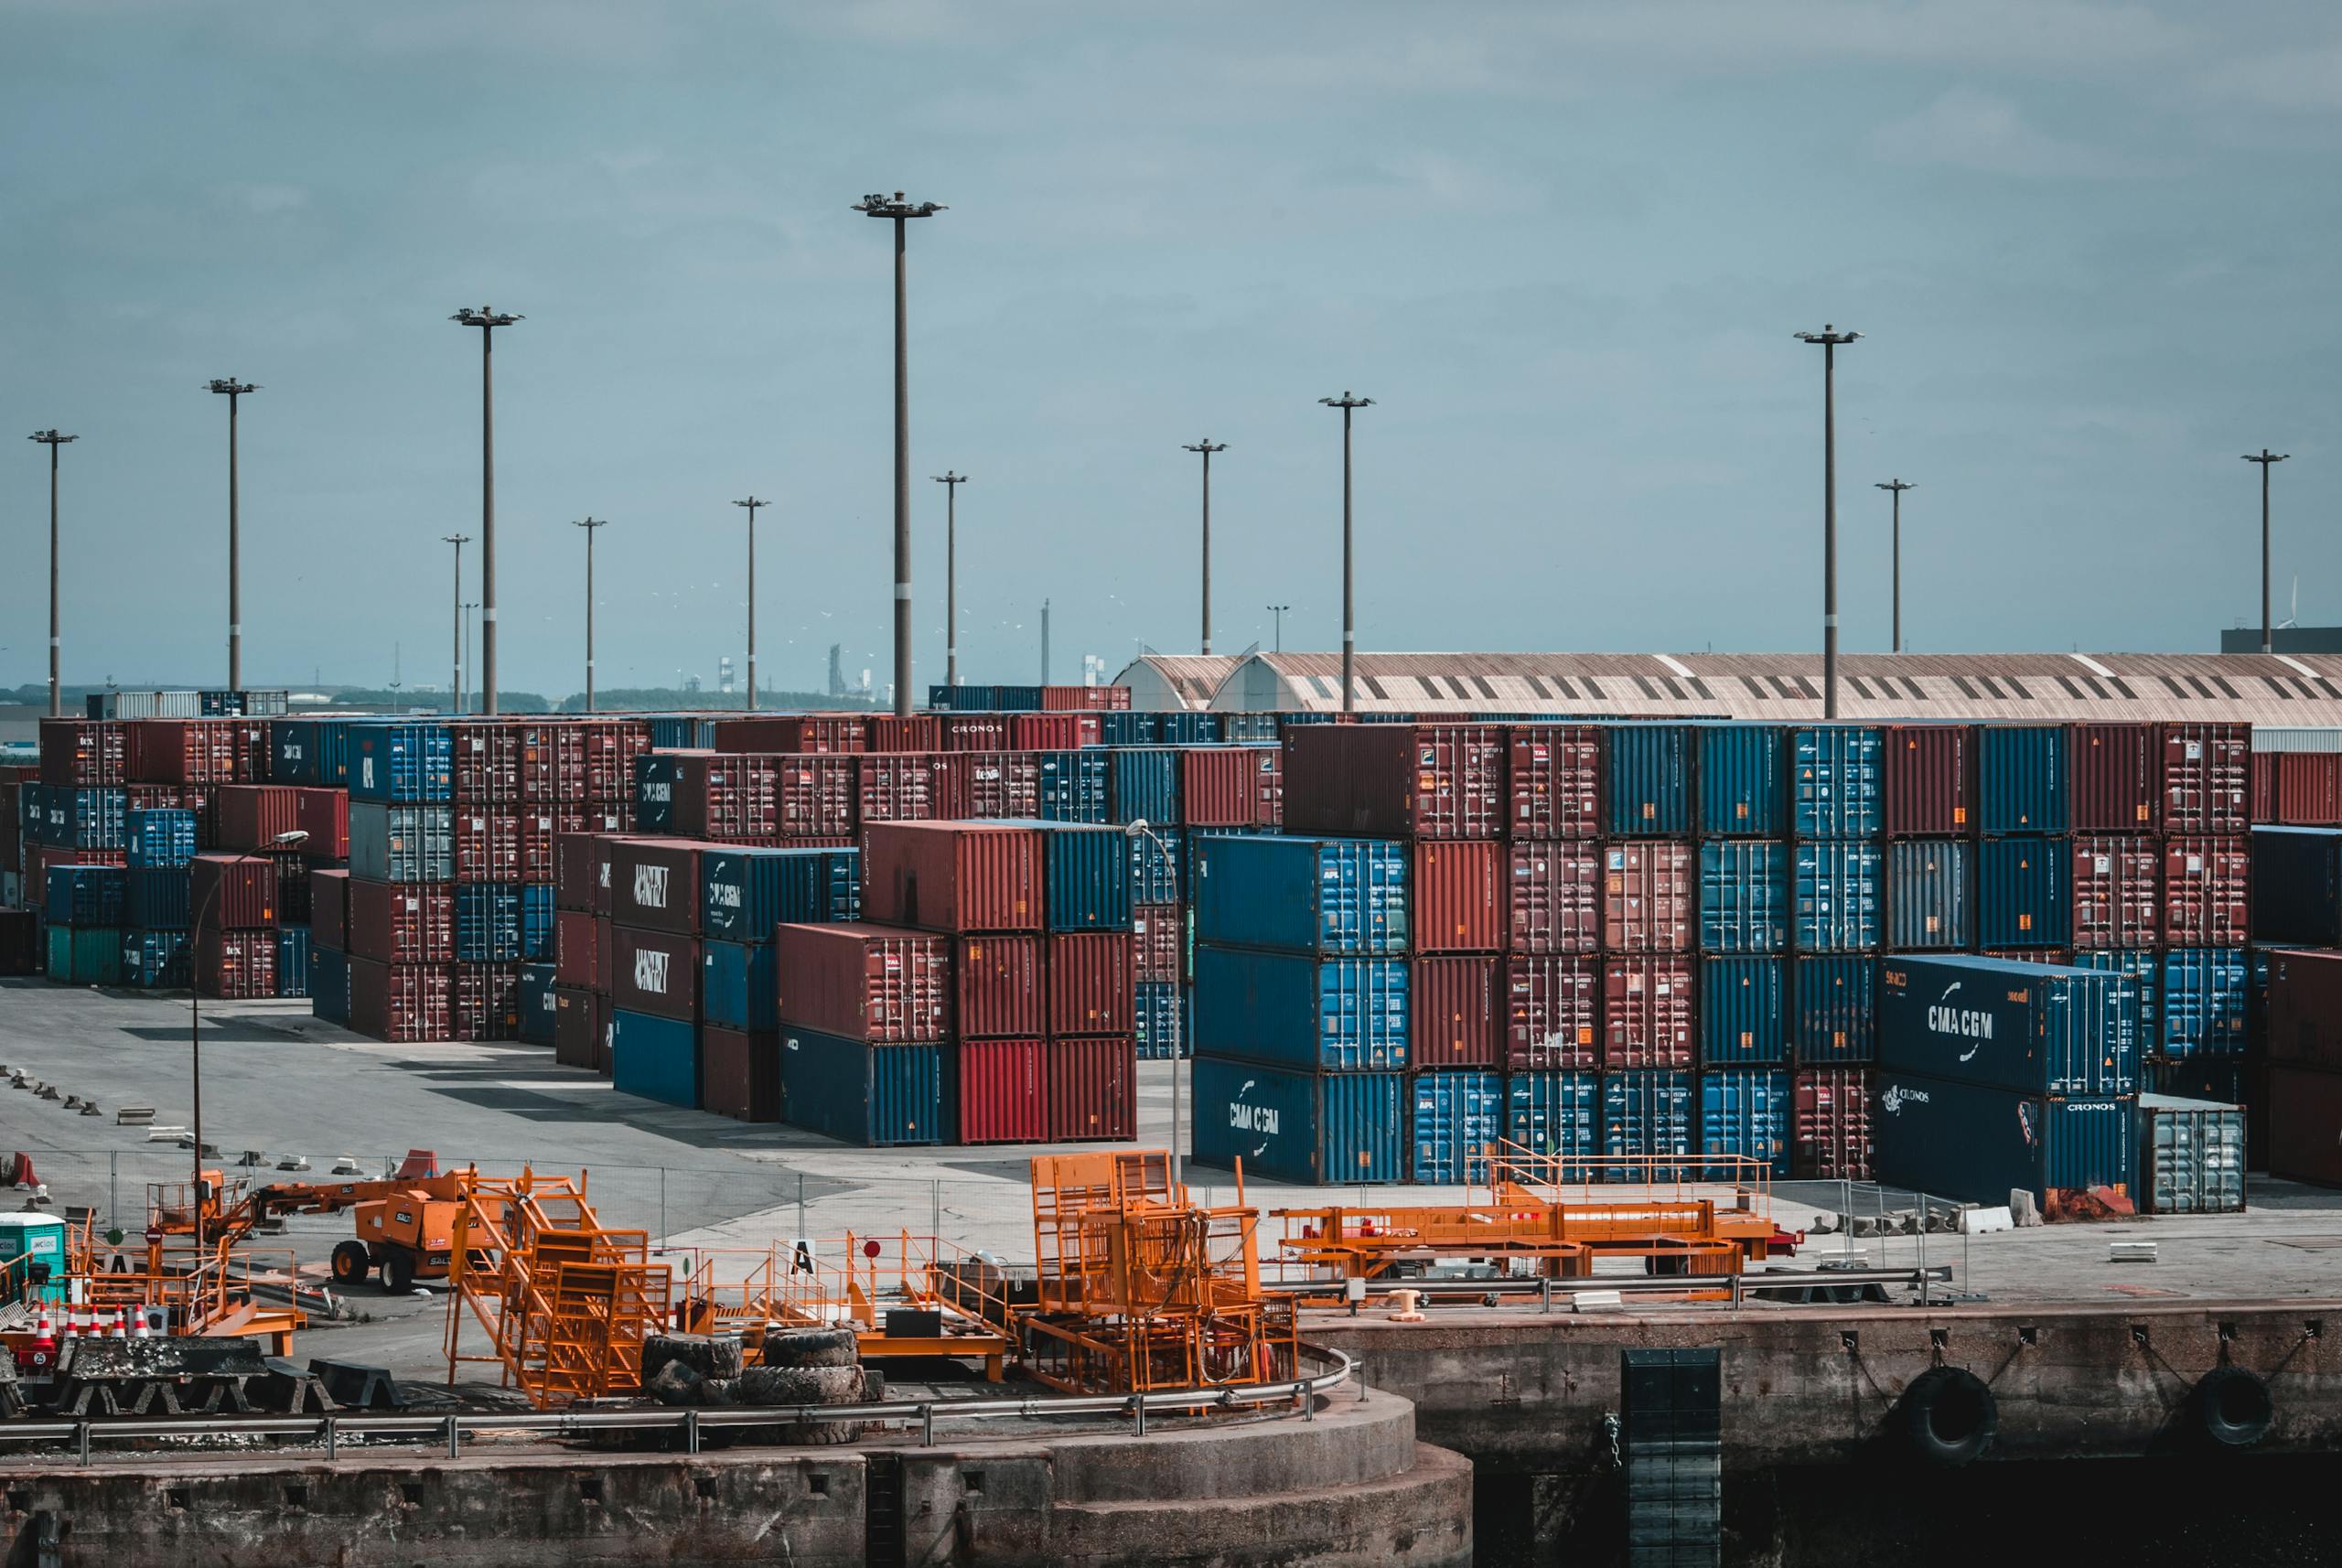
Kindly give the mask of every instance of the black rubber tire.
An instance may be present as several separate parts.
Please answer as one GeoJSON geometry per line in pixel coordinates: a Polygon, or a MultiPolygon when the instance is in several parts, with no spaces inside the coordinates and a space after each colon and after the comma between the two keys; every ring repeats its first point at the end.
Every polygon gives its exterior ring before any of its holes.
{"type": "Polygon", "coordinates": [[[2273,1396],[2267,1383],[2256,1374],[2240,1367],[2220,1366],[2208,1372],[2196,1385],[2191,1398],[2198,1430],[2208,1442],[2219,1448],[2249,1448],[2268,1435],[2274,1420],[2273,1396]]]}
{"type": "Polygon", "coordinates": [[[338,1243],[332,1251],[330,1264],[332,1277],[338,1286],[347,1289],[362,1284],[370,1274],[371,1264],[368,1250],[363,1242],[351,1239],[338,1243]]]}
{"type": "Polygon", "coordinates": [[[1956,1367],[1935,1367],[1921,1374],[1907,1386],[1896,1409],[1896,1419],[1907,1446],[1920,1461],[1938,1467],[1958,1467],[1972,1462],[1989,1450],[1997,1434],[1997,1404],[1990,1388],[1972,1373],[1956,1367]]]}
{"type": "Polygon", "coordinates": [[[760,1367],[745,1370],[735,1385],[736,1396],[744,1403],[761,1406],[785,1406],[855,1403],[864,1401],[865,1385],[863,1370],[858,1367],[813,1367],[784,1368],[760,1367]]]}
{"type": "Polygon", "coordinates": [[[394,1294],[405,1294],[413,1288],[415,1278],[415,1264],[413,1255],[402,1248],[391,1248],[386,1250],[381,1260],[381,1270],[383,1283],[386,1289],[394,1294]]]}
{"type": "Polygon", "coordinates": [[[794,1368],[851,1367],[858,1362],[858,1341],[853,1329],[819,1329],[769,1330],[765,1337],[758,1359],[761,1366],[773,1369],[794,1368]]]}

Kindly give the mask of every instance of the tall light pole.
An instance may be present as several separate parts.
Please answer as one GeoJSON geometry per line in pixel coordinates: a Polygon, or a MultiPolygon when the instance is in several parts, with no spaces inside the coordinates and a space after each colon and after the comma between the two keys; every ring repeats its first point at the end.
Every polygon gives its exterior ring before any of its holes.
{"type": "Polygon", "coordinates": [[[574,523],[585,532],[586,549],[586,711],[592,714],[596,706],[594,554],[593,547],[595,532],[607,525],[609,520],[596,520],[589,516],[574,523]]]}
{"type": "Polygon", "coordinates": [[[499,713],[493,440],[492,348],[493,331],[524,318],[517,314],[497,312],[485,306],[478,308],[464,307],[451,318],[459,324],[482,330],[482,454],[483,468],[481,558],[481,713],[491,716],[499,713]]]}
{"type": "Polygon", "coordinates": [[[458,716],[464,712],[465,693],[463,636],[464,628],[461,595],[461,550],[471,536],[456,533],[442,537],[443,541],[454,545],[454,576],[451,607],[451,650],[454,664],[451,686],[451,712],[458,716]]]}
{"type": "MultiPolygon", "coordinates": [[[[195,973],[204,917],[214,906],[226,883],[224,875],[215,881],[201,905],[193,911],[188,940],[190,972],[190,1059],[194,1160],[193,1209],[196,1278],[200,1281],[204,1265],[205,1145],[201,1104],[199,1012],[201,975],[195,973]]],[[[294,849],[311,837],[306,830],[294,830],[274,835],[267,845],[271,850],[294,849]]]]}
{"type": "MultiPolygon", "coordinates": [[[[1169,1180],[1175,1194],[1182,1180],[1181,1048],[1178,1015],[1181,1010],[1176,1006],[1172,1009],[1170,1048],[1172,1135],[1169,1155],[1169,1180]]],[[[1173,858],[1165,842],[1143,818],[1130,822],[1125,829],[1126,836],[1133,841],[1144,840],[1152,844],[1155,853],[1167,860],[1173,858]]]]}
{"type": "Polygon", "coordinates": [[[1891,492],[1893,507],[1892,546],[1892,651],[1899,653],[1904,650],[1900,626],[1900,548],[1899,512],[1901,493],[1917,487],[1897,478],[1886,482],[1876,483],[1875,487],[1891,492]]]}
{"type": "Polygon", "coordinates": [[[895,229],[895,465],[894,614],[895,650],[894,714],[905,718],[912,714],[912,644],[908,408],[906,225],[908,220],[929,217],[945,208],[933,202],[908,202],[899,190],[890,199],[880,193],[869,194],[853,209],[874,218],[892,220],[895,229]]]}
{"type": "Polygon", "coordinates": [[[238,424],[240,396],[261,390],[255,384],[240,382],[232,377],[209,381],[208,391],[229,397],[229,686],[231,691],[242,691],[240,585],[240,553],[238,424]]]}
{"type": "Polygon", "coordinates": [[[1830,323],[1820,332],[1797,332],[1799,340],[1823,347],[1825,360],[1824,419],[1825,426],[1824,482],[1825,497],[1824,717],[1831,720],[1838,716],[1838,639],[1834,446],[1834,349],[1856,341],[1864,335],[1852,331],[1840,332],[1830,323]]]}
{"type": "Polygon", "coordinates": [[[946,685],[954,689],[960,684],[957,671],[956,558],[956,489],[970,478],[948,468],[945,476],[932,476],[933,481],[947,485],[947,655],[946,685]]]}
{"type": "Polygon", "coordinates": [[[1282,616],[1293,607],[1288,604],[1276,604],[1264,607],[1272,611],[1274,617],[1274,651],[1282,653],[1282,616]]]}
{"type": "Polygon", "coordinates": [[[2290,455],[2274,454],[2265,447],[2260,453],[2243,455],[2243,460],[2260,465],[2261,497],[2261,594],[2262,608],[2261,650],[2264,655],[2273,652],[2273,639],[2271,600],[2271,532],[2270,471],[2274,463],[2286,460],[2290,455]]]}
{"type": "MultiPolygon", "coordinates": [[[[747,542],[747,708],[750,711],[757,709],[756,631],[755,599],[756,578],[755,563],[755,521],[757,510],[772,503],[752,496],[735,501],[734,505],[747,509],[748,519],[747,542]]],[[[590,662],[590,629],[591,617],[589,605],[589,667],[590,662]]],[[[589,592],[590,596],[590,537],[589,533],[589,592]]],[[[589,668],[589,712],[590,708],[590,671],[589,668]]]]}
{"type": "Polygon", "coordinates": [[[1341,662],[1343,712],[1355,712],[1354,660],[1355,646],[1352,503],[1352,420],[1355,410],[1373,404],[1370,398],[1357,398],[1346,390],[1340,398],[1321,398],[1321,403],[1341,409],[1343,419],[1343,555],[1342,591],[1343,639],[1341,662]]]}
{"type": "Polygon", "coordinates": [[[59,452],[61,446],[78,439],[76,435],[63,434],[54,428],[31,434],[29,439],[47,446],[49,451],[49,692],[48,713],[51,717],[61,716],[61,694],[59,672],[59,452]]]}
{"type": "MultiPolygon", "coordinates": [[[[467,601],[459,606],[463,626],[464,646],[464,661],[467,666],[470,666],[469,649],[471,644],[473,618],[469,612],[480,608],[478,601],[467,601]]],[[[479,711],[486,712],[484,705],[479,711]]]]}
{"type": "Polygon", "coordinates": [[[1201,654],[1208,656],[1211,653],[1210,489],[1209,477],[1212,454],[1226,450],[1226,443],[1214,443],[1208,437],[1198,443],[1185,445],[1183,449],[1201,455],[1202,463],[1201,526],[1201,654]]]}

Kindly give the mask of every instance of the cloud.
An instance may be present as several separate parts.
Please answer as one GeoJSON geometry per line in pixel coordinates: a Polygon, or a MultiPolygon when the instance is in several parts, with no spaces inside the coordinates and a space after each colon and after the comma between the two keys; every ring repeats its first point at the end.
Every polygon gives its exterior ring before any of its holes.
{"type": "Polygon", "coordinates": [[[2342,48],[2328,47],[2288,53],[2254,56],[2226,62],[2208,73],[2202,87],[2206,96],[2217,102],[2290,113],[2327,113],[2342,108],[2342,48]]]}
{"type": "Polygon", "coordinates": [[[1872,137],[1875,153],[1890,163],[1943,166],[2025,178],[2107,178],[2133,177],[2148,172],[2144,166],[2128,156],[2055,136],[2032,124],[2012,102],[1971,87],[1954,86],[1917,113],[1880,127],[1872,137]]]}

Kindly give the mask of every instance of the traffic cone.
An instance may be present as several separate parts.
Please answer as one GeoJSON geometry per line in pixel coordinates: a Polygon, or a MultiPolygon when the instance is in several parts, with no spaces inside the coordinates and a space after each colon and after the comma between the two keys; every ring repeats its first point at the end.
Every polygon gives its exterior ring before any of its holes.
{"type": "Polygon", "coordinates": [[[114,1339],[126,1339],[128,1336],[125,1322],[125,1311],[118,1308],[113,1312],[108,1337],[114,1339]]]}
{"type": "Polygon", "coordinates": [[[151,1337],[148,1309],[143,1305],[136,1311],[134,1326],[131,1336],[133,1339],[144,1340],[151,1337]]]}
{"type": "Polygon", "coordinates": [[[18,1190],[36,1190],[42,1185],[35,1173],[33,1163],[29,1155],[20,1151],[15,1154],[13,1161],[14,1187],[18,1190]]]}
{"type": "Polygon", "coordinates": [[[57,1359],[57,1345],[53,1317],[45,1303],[38,1315],[35,1337],[27,1356],[27,1364],[37,1370],[44,1370],[54,1366],[57,1359]]]}
{"type": "Polygon", "coordinates": [[[80,1337],[80,1328],[79,1325],[80,1312],[78,1305],[69,1305],[65,1314],[65,1338],[70,1339],[80,1337]]]}

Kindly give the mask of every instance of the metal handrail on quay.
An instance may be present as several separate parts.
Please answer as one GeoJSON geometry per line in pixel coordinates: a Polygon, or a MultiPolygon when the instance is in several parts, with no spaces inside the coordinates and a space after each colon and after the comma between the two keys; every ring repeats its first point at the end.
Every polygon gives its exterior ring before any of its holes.
{"type": "MultiPolygon", "coordinates": [[[[1425,1302],[1453,1300],[1552,1310],[1552,1302],[1580,1294],[1613,1293],[1621,1295],[1679,1296],[1697,1292],[1738,1309],[1750,1294],[1771,1290],[1875,1285],[1900,1286],[1923,1293],[1953,1278],[1952,1268],[1940,1265],[1931,1267],[1763,1271],[1721,1274],[1546,1276],[1531,1279],[1513,1277],[1465,1278],[1401,1277],[1372,1281],[1356,1305],[1404,1291],[1425,1302]]],[[[1321,1299],[1342,1289],[1342,1280],[1263,1282],[1263,1294],[1321,1299]]],[[[1339,1311],[1341,1307],[1328,1305],[1318,1311],[1339,1311]]]]}

